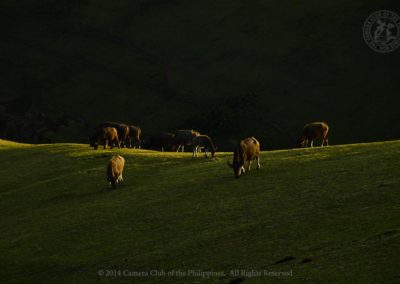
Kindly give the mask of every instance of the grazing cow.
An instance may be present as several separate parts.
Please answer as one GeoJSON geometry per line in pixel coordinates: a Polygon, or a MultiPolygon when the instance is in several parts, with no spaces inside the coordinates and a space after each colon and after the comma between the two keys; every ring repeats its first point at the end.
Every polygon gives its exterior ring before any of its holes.
{"type": "Polygon", "coordinates": [[[104,149],[106,149],[106,146],[109,145],[111,149],[113,148],[114,144],[120,149],[118,134],[117,135],[117,130],[113,127],[105,127],[103,128],[97,129],[94,134],[90,137],[90,146],[97,150],[99,145],[104,145],[104,149]]]}
{"type": "Polygon", "coordinates": [[[120,145],[122,148],[124,147],[126,142],[129,135],[129,128],[126,124],[114,122],[108,122],[108,121],[99,125],[100,128],[107,127],[114,127],[117,131],[120,143],[120,145]]]}
{"type": "Polygon", "coordinates": [[[155,135],[154,135],[144,142],[144,146],[146,149],[150,149],[164,151],[174,151],[176,147],[175,142],[175,134],[167,132],[161,132],[155,135]]]}
{"type": "Polygon", "coordinates": [[[108,163],[107,168],[107,179],[111,185],[113,189],[115,189],[117,185],[121,184],[123,181],[123,176],[122,176],[124,168],[125,163],[125,159],[121,156],[120,155],[116,155],[111,158],[108,163]]]}
{"type": "Polygon", "coordinates": [[[260,167],[259,152],[260,154],[260,144],[256,138],[252,137],[241,140],[239,144],[234,151],[234,155],[233,164],[228,161],[227,163],[229,167],[233,168],[234,173],[236,178],[239,178],[242,173],[245,173],[244,164],[246,160],[248,162],[247,167],[247,171],[250,171],[252,162],[255,158],[257,161],[257,169],[261,168],[260,167]]]}
{"type": "Polygon", "coordinates": [[[175,144],[178,145],[176,152],[177,151],[178,153],[180,149],[183,153],[184,151],[184,147],[187,145],[192,145],[193,141],[193,140],[195,137],[200,135],[201,134],[197,131],[193,130],[178,130],[174,132],[175,136],[175,144]]]}
{"type": "Polygon", "coordinates": [[[311,141],[310,146],[313,147],[313,141],[316,139],[321,140],[321,147],[325,146],[324,145],[324,144],[328,146],[328,136],[329,126],[324,122],[313,122],[315,123],[310,123],[304,126],[301,136],[297,141],[297,146],[300,148],[304,148],[308,146],[308,142],[311,141]]]}
{"type": "Polygon", "coordinates": [[[204,149],[205,151],[205,157],[207,158],[208,151],[209,152],[211,152],[212,157],[214,157],[216,149],[216,148],[212,140],[209,136],[205,135],[200,135],[193,138],[193,157],[197,157],[198,156],[198,152],[202,150],[200,149],[204,149]]]}
{"type": "Polygon", "coordinates": [[[128,134],[126,143],[127,147],[132,148],[130,147],[136,148],[136,147],[140,148],[141,146],[141,128],[132,125],[128,125],[129,130],[129,134],[128,134]]]}

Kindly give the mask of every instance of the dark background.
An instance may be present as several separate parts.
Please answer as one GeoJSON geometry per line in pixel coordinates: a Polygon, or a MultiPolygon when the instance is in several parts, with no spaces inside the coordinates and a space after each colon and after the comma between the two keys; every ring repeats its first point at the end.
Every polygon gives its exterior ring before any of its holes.
{"type": "Polygon", "coordinates": [[[378,0],[372,1],[247,1],[231,0],[217,1],[159,0],[125,1],[93,0],[79,1],[63,0],[27,1],[2,0],[0,6],[0,63],[1,67],[0,116],[0,136],[12,140],[36,143],[53,142],[85,142],[93,127],[105,120],[125,122],[141,126],[145,138],[158,131],[184,128],[195,129],[212,136],[220,149],[229,148],[231,141],[252,135],[260,139],[263,149],[292,148],[304,124],[313,121],[326,121],[331,127],[330,143],[335,144],[395,139],[400,137],[399,113],[400,97],[399,77],[400,49],[387,54],[376,53],[365,44],[362,33],[363,23],[372,12],[386,8],[400,14],[399,1],[378,0]]]}

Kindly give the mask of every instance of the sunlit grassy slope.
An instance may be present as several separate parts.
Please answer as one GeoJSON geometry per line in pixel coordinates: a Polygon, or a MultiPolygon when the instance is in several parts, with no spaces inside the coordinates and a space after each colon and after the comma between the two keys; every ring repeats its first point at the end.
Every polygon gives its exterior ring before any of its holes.
{"type": "Polygon", "coordinates": [[[193,159],[189,153],[180,154],[135,150],[92,150],[86,145],[77,144],[29,145],[0,141],[0,212],[1,216],[0,259],[0,280],[9,283],[103,283],[108,281],[146,283],[227,283],[240,280],[237,276],[203,279],[199,277],[166,278],[162,277],[126,277],[108,278],[98,276],[98,269],[111,269],[136,271],[200,269],[204,271],[224,271],[228,274],[234,269],[281,271],[292,271],[292,277],[266,277],[246,278],[243,283],[278,283],[282,282],[307,283],[392,283],[399,280],[398,257],[400,250],[400,141],[269,152],[262,152],[262,168],[236,180],[225,163],[231,153],[218,153],[215,159],[193,159]],[[116,152],[126,157],[125,184],[115,191],[110,190],[105,178],[106,161],[116,152]]]}

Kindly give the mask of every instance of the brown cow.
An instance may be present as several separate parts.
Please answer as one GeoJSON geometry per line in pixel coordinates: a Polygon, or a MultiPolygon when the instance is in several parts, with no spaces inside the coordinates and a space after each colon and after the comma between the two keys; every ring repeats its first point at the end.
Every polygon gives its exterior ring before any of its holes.
{"type": "Polygon", "coordinates": [[[205,135],[200,135],[193,138],[193,157],[197,157],[198,156],[198,152],[202,150],[200,149],[204,149],[205,151],[205,158],[207,158],[208,152],[211,152],[212,157],[214,157],[216,149],[216,148],[212,140],[209,136],[205,135]]]}
{"type": "Polygon", "coordinates": [[[297,146],[300,148],[304,148],[308,146],[308,142],[311,141],[310,146],[313,147],[313,140],[317,139],[322,141],[321,142],[321,147],[323,147],[325,143],[327,147],[328,145],[328,136],[329,126],[324,122],[313,122],[315,123],[310,123],[304,126],[301,136],[297,141],[297,146]]]}
{"type": "Polygon", "coordinates": [[[184,151],[184,147],[187,145],[192,145],[193,141],[193,140],[195,137],[200,135],[201,134],[197,131],[193,130],[178,130],[174,132],[175,136],[175,140],[174,144],[178,146],[176,151],[179,152],[180,149],[183,153],[184,151]]]}
{"type": "Polygon", "coordinates": [[[130,125],[128,125],[129,131],[126,142],[127,147],[132,148],[130,147],[136,148],[136,147],[140,148],[141,146],[141,128],[136,126],[130,125]]]}
{"type": "Polygon", "coordinates": [[[251,167],[252,161],[256,159],[257,161],[257,169],[261,168],[260,167],[260,161],[259,157],[260,151],[260,144],[257,139],[253,137],[249,137],[240,141],[239,145],[237,147],[234,151],[234,155],[233,164],[228,161],[227,163],[229,167],[233,168],[234,173],[236,178],[239,178],[242,173],[245,173],[244,164],[246,160],[248,162],[246,171],[250,171],[251,167]]]}
{"type": "Polygon", "coordinates": [[[97,130],[95,132],[90,138],[90,146],[97,150],[99,145],[104,145],[104,149],[105,149],[108,144],[112,150],[113,147],[115,143],[119,149],[120,148],[118,135],[116,129],[112,127],[105,127],[97,130]]]}
{"type": "Polygon", "coordinates": [[[108,122],[101,123],[99,126],[99,128],[110,127],[114,127],[117,131],[119,139],[119,145],[123,148],[125,145],[126,140],[129,135],[129,127],[125,124],[116,122],[112,122],[106,121],[108,122]]]}
{"type": "Polygon", "coordinates": [[[125,159],[121,156],[120,155],[116,155],[111,158],[108,163],[107,168],[107,179],[111,185],[113,189],[115,189],[117,185],[121,184],[123,181],[123,176],[122,176],[124,168],[125,163],[125,159]]]}

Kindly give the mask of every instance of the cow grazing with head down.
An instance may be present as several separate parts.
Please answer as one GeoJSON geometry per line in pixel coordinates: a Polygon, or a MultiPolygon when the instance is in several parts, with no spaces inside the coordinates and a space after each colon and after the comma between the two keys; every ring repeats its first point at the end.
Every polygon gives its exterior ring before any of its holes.
{"type": "Polygon", "coordinates": [[[324,145],[328,146],[328,136],[329,126],[324,122],[313,122],[315,123],[310,123],[304,126],[301,136],[298,140],[297,142],[297,146],[301,148],[304,148],[308,146],[308,142],[310,141],[310,146],[313,147],[313,143],[315,139],[321,140],[321,147],[325,146],[324,145]]]}
{"type": "Polygon", "coordinates": [[[207,159],[208,153],[209,152],[211,152],[211,156],[214,157],[216,150],[216,148],[212,140],[209,136],[205,135],[199,135],[193,138],[193,157],[197,157],[198,156],[198,152],[202,150],[203,148],[205,151],[205,156],[207,159]]]}
{"type": "Polygon", "coordinates": [[[108,122],[101,123],[99,126],[99,128],[110,127],[114,127],[117,131],[120,143],[120,145],[122,148],[124,147],[129,135],[129,128],[126,124],[114,122],[112,122],[106,121],[108,122]]]}
{"type": "Polygon", "coordinates": [[[123,176],[122,176],[124,168],[125,163],[125,159],[121,156],[117,155],[112,157],[109,161],[107,165],[107,180],[111,185],[113,189],[115,189],[117,185],[121,184],[123,181],[123,176]]]}
{"type": "Polygon", "coordinates": [[[250,171],[251,167],[252,161],[256,159],[257,161],[257,169],[261,168],[260,167],[260,162],[259,158],[260,150],[260,144],[257,139],[253,137],[249,137],[240,141],[240,142],[237,146],[234,151],[234,156],[233,163],[227,162],[229,167],[233,168],[234,173],[236,178],[240,177],[242,173],[245,173],[244,164],[246,160],[248,162],[247,167],[247,171],[250,171]]]}
{"type": "Polygon", "coordinates": [[[130,125],[128,125],[129,132],[127,137],[126,146],[132,148],[130,147],[136,148],[136,147],[140,148],[141,146],[141,128],[136,126],[130,125]]]}
{"type": "Polygon", "coordinates": [[[103,145],[105,150],[107,145],[109,145],[112,150],[115,144],[118,148],[120,148],[118,135],[116,129],[112,127],[105,127],[103,128],[97,129],[94,134],[90,137],[90,146],[97,150],[99,145],[103,145]]]}
{"type": "Polygon", "coordinates": [[[180,149],[183,153],[184,151],[184,147],[187,145],[192,145],[193,143],[193,139],[201,134],[197,131],[193,130],[178,130],[174,132],[175,136],[175,142],[174,144],[178,146],[176,151],[179,152],[180,149]]]}

